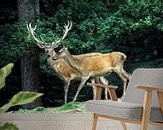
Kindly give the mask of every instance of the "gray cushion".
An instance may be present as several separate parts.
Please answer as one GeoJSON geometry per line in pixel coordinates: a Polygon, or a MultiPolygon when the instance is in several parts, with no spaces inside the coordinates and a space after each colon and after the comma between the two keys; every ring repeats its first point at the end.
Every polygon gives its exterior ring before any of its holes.
{"type": "MultiPolygon", "coordinates": [[[[123,118],[128,119],[137,120],[141,120],[143,107],[142,104],[133,103],[123,102],[112,101],[100,100],[90,100],[86,102],[86,106],[89,112],[90,111],[96,113],[110,116],[123,118]]],[[[163,122],[163,117],[159,108],[152,107],[151,117],[151,121],[163,122]]]]}

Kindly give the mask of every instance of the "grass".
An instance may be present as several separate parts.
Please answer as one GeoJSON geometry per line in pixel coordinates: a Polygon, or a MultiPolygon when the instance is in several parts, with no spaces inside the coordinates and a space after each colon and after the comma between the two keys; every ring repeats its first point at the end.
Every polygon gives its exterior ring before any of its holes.
{"type": "Polygon", "coordinates": [[[78,112],[86,112],[85,103],[86,102],[70,102],[62,106],[58,107],[51,108],[49,107],[50,108],[39,107],[32,109],[28,110],[20,109],[19,110],[14,112],[15,113],[52,113],[67,112],[75,112],[73,113],[78,112]]]}

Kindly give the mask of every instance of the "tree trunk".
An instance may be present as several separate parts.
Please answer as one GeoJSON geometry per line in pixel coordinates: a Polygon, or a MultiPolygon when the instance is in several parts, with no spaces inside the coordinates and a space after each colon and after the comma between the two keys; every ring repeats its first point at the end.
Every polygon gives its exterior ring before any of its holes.
{"type": "Polygon", "coordinates": [[[40,10],[39,5],[39,0],[17,0],[18,12],[18,18],[19,22],[34,22],[36,18],[39,14],[40,10]]]}
{"type": "MultiPolygon", "coordinates": [[[[22,90],[25,91],[39,92],[41,85],[40,87],[40,82],[39,65],[39,53],[38,49],[35,45],[31,45],[34,49],[33,54],[31,51],[31,53],[26,55],[21,58],[21,76],[22,86],[22,90]]],[[[35,21],[36,17],[39,13],[39,0],[17,0],[18,12],[18,18],[19,22],[26,23],[32,22],[33,24],[35,21]]],[[[28,109],[36,107],[41,105],[41,99],[39,98],[33,102],[29,104],[23,106],[24,109],[28,109]]]]}

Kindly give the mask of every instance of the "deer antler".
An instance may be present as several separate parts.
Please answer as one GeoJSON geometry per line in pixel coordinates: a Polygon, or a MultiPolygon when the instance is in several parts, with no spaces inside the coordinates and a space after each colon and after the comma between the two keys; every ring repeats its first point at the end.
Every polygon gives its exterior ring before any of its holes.
{"type": "Polygon", "coordinates": [[[63,36],[60,40],[57,41],[52,43],[53,44],[56,46],[57,45],[58,46],[61,41],[66,37],[69,31],[72,27],[72,22],[69,22],[69,20],[67,25],[65,24],[64,26],[65,30],[63,36]]]}
{"type": "Polygon", "coordinates": [[[34,28],[33,29],[31,23],[29,23],[28,25],[27,23],[27,28],[28,30],[31,34],[37,43],[37,44],[40,48],[44,48],[45,46],[46,41],[45,43],[45,41],[42,41],[37,38],[36,37],[34,34],[36,32],[34,32],[37,27],[37,26],[36,24],[34,28]]]}
{"type": "MultiPolygon", "coordinates": [[[[36,24],[34,28],[33,29],[31,24],[30,22],[27,26],[28,31],[29,31],[37,43],[37,45],[41,48],[45,48],[45,47],[47,43],[41,38],[41,39],[40,41],[37,37],[36,39],[35,33],[36,32],[34,32],[37,27],[37,26],[36,24]]],[[[65,38],[72,26],[72,22],[69,22],[69,20],[67,25],[65,24],[64,26],[65,30],[63,35],[61,39],[57,41],[55,41],[51,43],[51,47],[54,49],[55,48],[57,48],[61,41],[62,40],[65,38]]]]}

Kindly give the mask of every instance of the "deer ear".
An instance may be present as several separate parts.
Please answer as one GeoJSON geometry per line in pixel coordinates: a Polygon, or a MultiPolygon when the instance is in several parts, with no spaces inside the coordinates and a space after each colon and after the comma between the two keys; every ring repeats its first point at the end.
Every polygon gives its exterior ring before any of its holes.
{"type": "Polygon", "coordinates": [[[67,47],[64,43],[63,48],[64,49],[68,48],[67,47]]]}
{"type": "Polygon", "coordinates": [[[66,52],[68,49],[66,46],[65,48],[66,52]]]}

